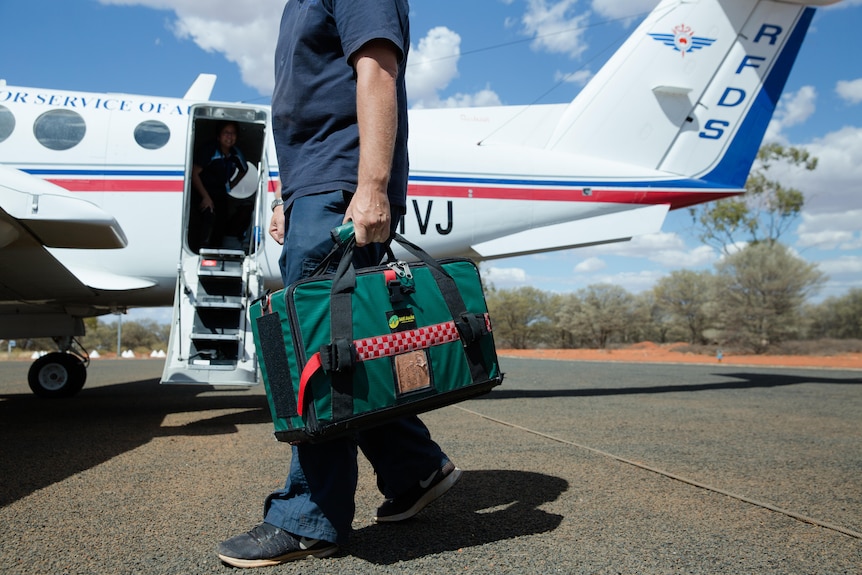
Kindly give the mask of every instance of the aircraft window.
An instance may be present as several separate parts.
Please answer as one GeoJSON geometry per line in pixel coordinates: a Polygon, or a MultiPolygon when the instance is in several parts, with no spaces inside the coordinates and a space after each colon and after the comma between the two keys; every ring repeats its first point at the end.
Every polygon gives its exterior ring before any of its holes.
{"type": "Polygon", "coordinates": [[[11,135],[14,130],[16,122],[14,117],[10,110],[4,106],[0,105],[0,142],[4,141],[11,135]]]}
{"type": "Polygon", "coordinates": [[[167,125],[162,122],[154,120],[149,120],[141,123],[135,128],[134,135],[135,140],[141,147],[151,150],[159,149],[167,144],[170,138],[170,130],[167,125]]]}
{"type": "Polygon", "coordinates": [[[86,131],[86,125],[84,119],[78,113],[71,110],[64,110],[59,109],[46,112],[39,116],[34,123],[34,133],[38,141],[44,146],[53,150],[66,150],[75,146],[84,138],[86,131]]]}

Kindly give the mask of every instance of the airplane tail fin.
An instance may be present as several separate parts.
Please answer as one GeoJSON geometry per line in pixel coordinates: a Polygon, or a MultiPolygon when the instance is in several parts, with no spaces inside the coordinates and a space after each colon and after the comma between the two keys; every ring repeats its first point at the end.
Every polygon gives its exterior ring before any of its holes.
{"type": "MultiPolygon", "coordinates": [[[[749,0],[663,0],[574,100],[563,115],[547,145],[549,149],[599,157],[613,157],[625,163],[684,177],[703,179],[718,186],[742,189],[815,10],[797,1],[749,0]]],[[[834,0],[804,2],[826,4],[834,0]]]]}
{"type": "Polygon", "coordinates": [[[189,100],[204,101],[210,99],[217,77],[217,75],[200,73],[183,97],[184,100],[189,100]]]}

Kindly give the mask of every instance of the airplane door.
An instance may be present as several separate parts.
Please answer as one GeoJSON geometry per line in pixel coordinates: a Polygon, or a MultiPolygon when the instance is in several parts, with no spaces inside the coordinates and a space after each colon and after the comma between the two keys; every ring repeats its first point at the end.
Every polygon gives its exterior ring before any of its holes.
{"type": "Polygon", "coordinates": [[[208,103],[191,106],[186,155],[181,234],[177,239],[180,249],[171,334],[162,383],[179,383],[225,385],[254,385],[260,380],[248,312],[249,303],[261,295],[263,289],[264,231],[268,219],[267,193],[269,168],[266,160],[268,113],[265,108],[237,105],[208,103]]]}

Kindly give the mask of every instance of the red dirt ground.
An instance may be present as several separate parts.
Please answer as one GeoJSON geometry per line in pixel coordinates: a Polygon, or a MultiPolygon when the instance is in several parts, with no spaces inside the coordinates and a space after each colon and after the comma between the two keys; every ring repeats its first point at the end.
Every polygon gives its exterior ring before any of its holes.
{"type": "Polygon", "coordinates": [[[825,356],[767,355],[730,355],[725,353],[719,363],[718,357],[675,351],[674,344],[661,345],[648,342],[644,342],[626,348],[601,350],[583,349],[498,350],[498,355],[503,356],[543,359],[602,361],[647,362],[716,364],[759,366],[803,367],[849,369],[862,369],[862,354],[856,353],[825,356]]]}

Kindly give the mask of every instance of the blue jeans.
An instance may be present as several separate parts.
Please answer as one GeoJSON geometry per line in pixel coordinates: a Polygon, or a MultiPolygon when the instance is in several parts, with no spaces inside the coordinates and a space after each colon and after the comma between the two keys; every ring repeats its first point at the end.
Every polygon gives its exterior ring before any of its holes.
{"type": "MultiPolygon", "coordinates": [[[[377,485],[384,497],[391,498],[404,492],[445,464],[448,460],[418,417],[412,416],[359,433],[352,439],[340,439],[318,444],[300,444],[293,447],[289,474],[284,488],[271,494],[265,501],[264,520],[295,535],[344,544],[348,539],[355,510],[354,496],[357,484],[357,445],[371,464],[377,476],[377,485]]],[[[338,191],[302,197],[292,202],[287,211],[284,247],[279,262],[285,286],[309,275],[333,246],[329,231],[341,224],[350,197],[348,193],[338,191]]],[[[385,252],[385,246],[377,244],[355,249],[354,264],[357,268],[378,265],[385,252]]],[[[392,225],[394,229],[403,212],[395,209],[392,225]]]]}

